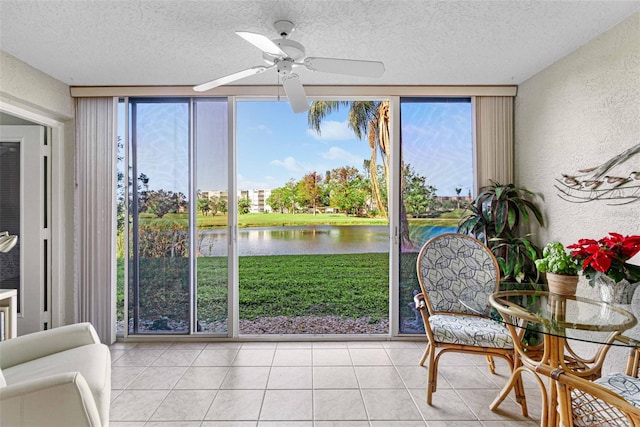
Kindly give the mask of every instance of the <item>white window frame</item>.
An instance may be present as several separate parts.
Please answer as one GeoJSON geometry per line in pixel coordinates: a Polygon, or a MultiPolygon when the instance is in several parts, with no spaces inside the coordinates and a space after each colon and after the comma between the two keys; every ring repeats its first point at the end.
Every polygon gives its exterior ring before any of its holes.
{"type": "MultiPolygon", "coordinates": [[[[390,130],[391,136],[390,189],[399,188],[400,176],[400,97],[467,97],[472,98],[476,96],[516,96],[517,86],[308,86],[304,86],[309,100],[388,100],[390,104],[390,130]]],[[[203,93],[195,93],[191,87],[177,86],[179,87],[71,87],[72,97],[102,96],[133,97],[147,96],[152,97],[226,97],[228,101],[229,150],[229,205],[234,207],[237,202],[237,183],[235,178],[237,163],[236,138],[236,101],[257,100],[276,100],[281,88],[277,86],[222,86],[203,93]]],[[[396,191],[389,191],[389,257],[389,325],[388,338],[415,338],[415,334],[400,334],[398,275],[399,271],[399,212],[400,194],[396,191]]],[[[228,306],[228,339],[239,339],[239,310],[238,285],[237,244],[237,216],[235,212],[229,216],[230,250],[228,306]]],[[[265,336],[263,340],[276,339],[288,339],[292,340],[308,338],[308,336],[291,334],[291,336],[265,336]]],[[[368,335],[357,335],[357,339],[382,339],[384,334],[368,335]]],[[[185,336],[191,338],[204,338],[208,335],[197,334],[185,336]]],[[[346,339],[354,336],[328,335],[341,339],[346,339]]]]}

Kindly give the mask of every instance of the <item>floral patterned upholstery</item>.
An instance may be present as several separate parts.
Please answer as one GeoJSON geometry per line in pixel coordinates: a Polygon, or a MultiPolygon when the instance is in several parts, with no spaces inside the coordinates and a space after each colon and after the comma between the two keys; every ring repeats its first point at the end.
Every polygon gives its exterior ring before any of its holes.
{"type": "Polygon", "coordinates": [[[496,291],[498,268],[492,253],[480,242],[467,236],[456,234],[444,234],[429,241],[422,250],[418,259],[418,274],[425,293],[434,312],[453,312],[475,314],[488,314],[489,308],[489,296],[496,291]]]}
{"type": "Polygon", "coordinates": [[[595,380],[594,382],[607,388],[622,396],[626,400],[633,405],[640,408],[640,379],[620,373],[612,373],[595,380]]]}
{"type": "Polygon", "coordinates": [[[507,328],[500,324],[490,319],[476,316],[454,315],[433,315],[429,317],[429,322],[436,341],[443,343],[469,345],[481,347],[488,347],[508,349],[513,349],[513,343],[512,338],[507,328]]]}

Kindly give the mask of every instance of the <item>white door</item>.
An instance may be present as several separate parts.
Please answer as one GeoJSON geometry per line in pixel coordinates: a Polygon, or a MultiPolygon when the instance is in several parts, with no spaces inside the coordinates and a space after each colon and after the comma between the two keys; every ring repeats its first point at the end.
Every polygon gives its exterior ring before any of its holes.
{"type": "Polygon", "coordinates": [[[15,248],[7,253],[0,253],[0,288],[18,288],[18,315],[17,326],[19,335],[50,328],[51,296],[50,250],[51,246],[50,190],[51,186],[50,147],[45,141],[46,128],[42,126],[0,126],[0,231],[8,231],[12,234],[18,234],[19,240],[15,248]]]}

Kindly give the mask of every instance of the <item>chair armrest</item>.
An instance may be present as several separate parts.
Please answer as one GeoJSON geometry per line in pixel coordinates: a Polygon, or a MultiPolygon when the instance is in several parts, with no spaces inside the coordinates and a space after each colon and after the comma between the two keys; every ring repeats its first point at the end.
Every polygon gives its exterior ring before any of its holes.
{"type": "Polygon", "coordinates": [[[30,426],[42,425],[53,426],[101,426],[100,416],[90,389],[82,374],[78,372],[68,372],[10,385],[0,389],[0,425],[11,426],[15,425],[30,426]]]}
{"type": "Polygon", "coordinates": [[[100,340],[93,326],[89,323],[78,323],[38,332],[21,336],[0,342],[0,369],[4,369],[49,355],[88,344],[100,343],[100,340]]]}
{"type": "Polygon", "coordinates": [[[615,341],[619,341],[630,347],[629,348],[629,352],[627,360],[627,364],[625,374],[633,377],[638,378],[640,369],[640,343],[636,340],[623,335],[619,335],[615,337],[615,341]]]}

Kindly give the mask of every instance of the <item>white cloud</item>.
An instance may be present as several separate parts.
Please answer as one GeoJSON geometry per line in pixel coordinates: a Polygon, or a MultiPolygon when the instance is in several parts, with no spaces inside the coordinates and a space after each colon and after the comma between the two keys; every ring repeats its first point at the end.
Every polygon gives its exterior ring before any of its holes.
{"type": "Polygon", "coordinates": [[[338,140],[350,140],[355,138],[353,131],[349,128],[346,120],[341,122],[328,120],[322,122],[320,128],[321,131],[319,135],[314,129],[308,129],[307,133],[314,138],[321,141],[338,140]]]}
{"type": "Polygon", "coordinates": [[[342,162],[346,165],[350,165],[360,167],[363,162],[363,158],[359,156],[353,154],[339,147],[333,146],[327,152],[321,153],[322,158],[329,160],[342,162]]]}
{"type": "Polygon", "coordinates": [[[268,126],[264,124],[259,124],[255,126],[248,127],[247,130],[253,133],[268,134],[270,135],[273,134],[273,130],[268,126]]]}
{"type": "Polygon", "coordinates": [[[283,167],[288,170],[292,172],[298,173],[302,173],[306,172],[307,168],[305,165],[298,161],[293,157],[289,156],[282,160],[274,160],[270,162],[273,165],[283,167]]]}
{"type": "Polygon", "coordinates": [[[280,186],[278,182],[265,176],[265,179],[261,180],[259,178],[254,180],[248,179],[238,179],[238,189],[241,190],[266,189],[271,189],[280,186]]]}
{"type": "Polygon", "coordinates": [[[269,134],[273,134],[273,132],[271,128],[270,129],[267,125],[261,124],[257,126],[257,130],[261,132],[269,134]]]}

